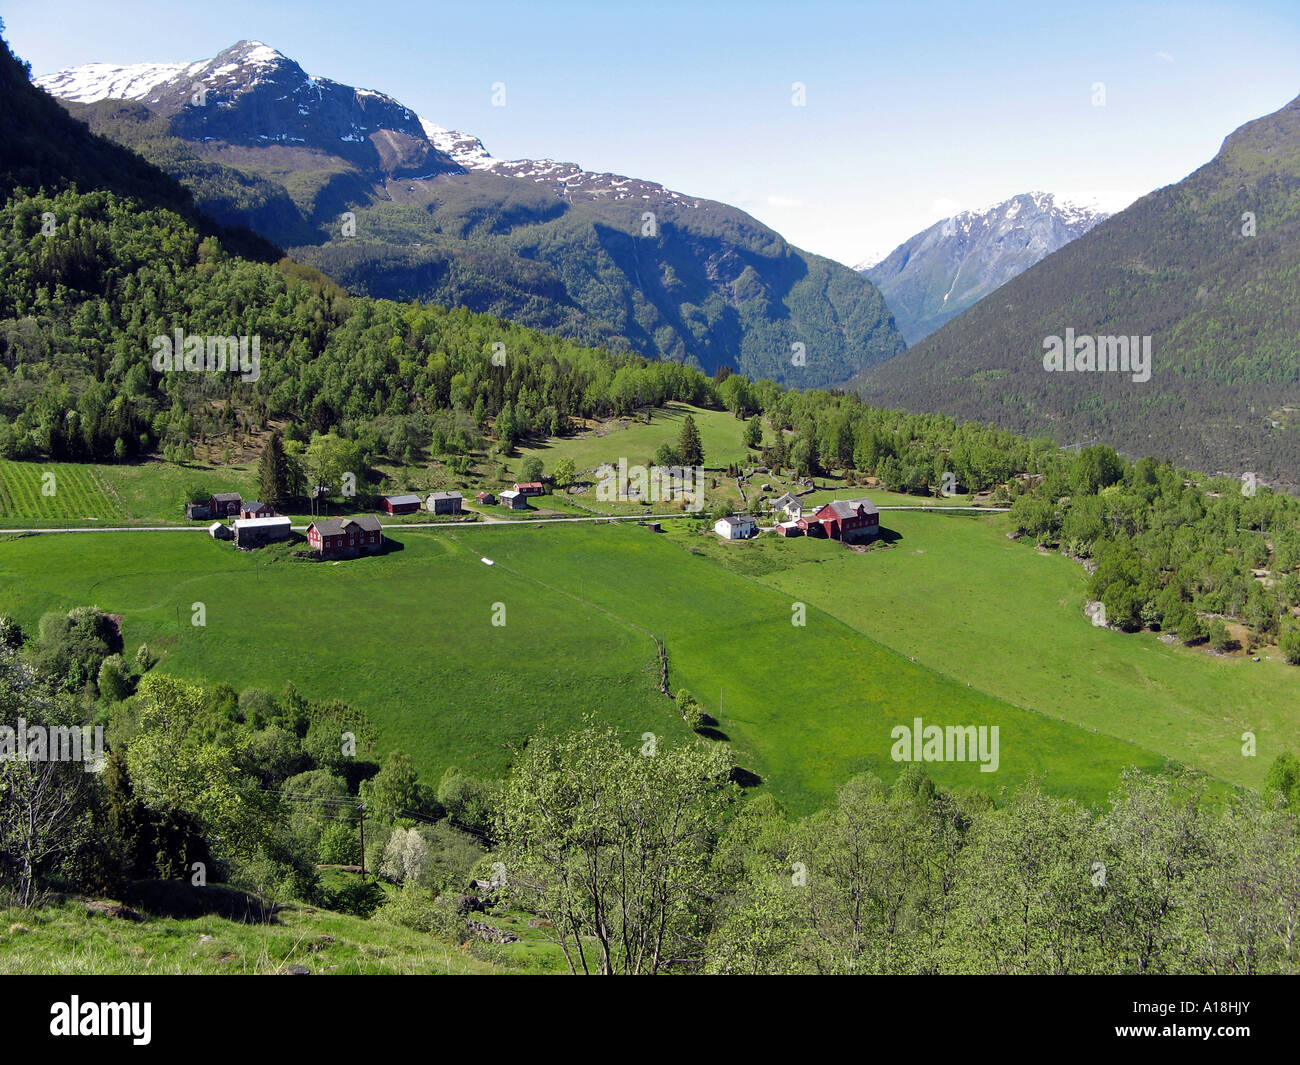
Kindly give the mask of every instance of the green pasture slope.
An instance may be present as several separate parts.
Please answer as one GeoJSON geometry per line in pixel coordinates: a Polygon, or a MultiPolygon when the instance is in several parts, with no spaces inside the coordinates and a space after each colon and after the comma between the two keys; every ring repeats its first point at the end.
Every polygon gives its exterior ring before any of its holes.
{"type": "Polygon", "coordinates": [[[0,460],[0,520],[11,520],[10,525],[22,522],[91,525],[119,519],[124,515],[124,508],[101,473],[101,466],[61,463],[46,464],[0,460]]]}
{"type": "MultiPolygon", "coordinates": [[[[683,736],[687,731],[667,698],[657,693],[658,653],[650,635],[562,595],[540,593],[531,580],[481,563],[479,551],[438,534],[400,533],[404,549],[384,556],[333,563],[298,562],[266,552],[242,553],[199,532],[126,532],[89,535],[66,534],[0,539],[0,607],[33,628],[43,612],[89,603],[122,616],[128,652],[143,641],[164,655],[159,669],[191,679],[279,691],[289,679],[310,697],[337,697],[371,711],[384,749],[403,748],[423,767],[431,784],[448,764],[486,775],[499,774],[509,762],[509,747],[521,745],[544,724],[554,729],[578,727],[587,713],[636,737],[645,731],[683,736]],[[192,626],[192,604],[205,606],[206,627],[192,626]],[[506,604],[505,626],[493,626],[494,603],[506,604]]],[[[476,530],[459,534],[470,545],[479,543],[476,530]]]]}
{"type": "Polygon", "coordinates": [[[178,466],[162,462],[110,465],[0,461],[0,527],[87,527],[102,525],[184,523],[183,502],[186,489],[196,483],[211,492],[240,491],[248,499],[256,492],[256,473],[249,467],[178,466]],[[54,495],[41,494],[44,473],[54,473],[54,495]]]}
{"type": "MultiPolygon", "coordinates": [[[[744,462],[747,452],[743,444],[744,422],[725,411],[711,411],[680,403],[669,403],[663,409],[652,409],[650,424],[634,421],[625,428],[606,427],[609,431],[585,433],[579,436],[554,438],[536,445],[519,446],[520,458],[512,464],[518,473],[524,457],[535,456],[542,459],[546,473],[552,472],[556,462],[565,457],[573,459],[579,473],[595,468],[603,462],[626,458],[630,465],[650,463],[658,447],[663,443],[677,444],[686,415],[692,415],[699,430],[707,468],[725,467],[732,462],[744,462]]],[[[770,428],[765,437],[772,440],[770,428]]]]}
{"type": "MultiPolygon", "coordinates": [[[[806,593],[807,625],[792,626],[792,594],[763,582],[772,576],[737,573],[707,556],[724,548],[684,523],[667,536],[628,526],[485,526],[446,531],[402,530],[403,550],[379,558],[320,565],[239,552],[199,534],[135,533],[25,537],[0,541],[0,607],[32,626],[44,611],[89,603],[122,615],[129,647],[143,640],[166,654],[158,669],[193,679],[278,689],[287,678],[310,696],[334,696],[368,708],[377,722],[382,749],[401,747],[413,755],[431,782],[451,763],[485,775],[502,772],[514,747],[538,731],[576,726],[587,713],[613,724],[633,743],[646,731],[680,741],[686,730],[656,686],[660,667],[651,631],[666,642],[672,687],[693,689],[736,750],[739,759],[797,811],[812,810],[853,774],[870,769],[890,780],[900,767],[890,759],[891,729],[920,715],[927,724],[1000,725],[1000,769],[982,774],[975,763],[928,765],[940,783],[995,791],[1037,773],[1052,790],[1102,802],[1125,764],[1157,769],[1165,759],[1151,750],[1013,705],[922,662],[915,663],[826,611],[806,593]],[[189,624],[193,602],[206,605],[207,627],[189,624]],[[496,603],[505,604],[506,626],[491,625],[496,603]]],[[[772,547],[821,548],[858,567],[843,576],[865,603],[876,603],[874,571],[886,553],[852,554],[833,544],[773,543],[772,547]]],[[[762,542],[725,547],[761,562],[762,542]]],[[[944,524],[963,519],[917,515],[944,524]]]]}
{"type": "Polygon", "coordinates": [[[764,538],[747,545],[743,554],[705,543],[705,553],[792,597],[806,598],[856,630],[942,674],[1011,702],[1107,735],[1123,738],[1234,783],[1259,786],[1275,756],[1285,751],[1300,752],[1300,670],[1276,658],[1260,661],[1212,656],[1201,649],[1167,644],[1151,633],[1127,634],[1093,627],[1084,615],[1086,579],[1082,566],[1058,554],[1038,551],[1029,542],[1008,540],[1006,517],[884,512],[881,526],[897,538],[889,548],[860,556],[821,540],[764,538]],[[1256,735],[1257,755],[1243,757],[1243,732],[1256,735]]]}

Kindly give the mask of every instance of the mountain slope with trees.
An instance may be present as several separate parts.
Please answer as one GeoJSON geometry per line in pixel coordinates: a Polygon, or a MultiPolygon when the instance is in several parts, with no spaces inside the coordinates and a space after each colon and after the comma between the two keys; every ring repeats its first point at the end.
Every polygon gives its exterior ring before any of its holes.
{"type": "Polygon", "coordinates": [[[852,386],[871,402],[947,412],[1028,433],[1048,432],[1063,443],[1101,439],[1132,456],[1157,454],[1197,468],[1234,474],[1250,472],[1286,487],[1300,486],[1300,306],[1294,297],[1300,270],[1300,104],[1298,100],[1231,133],[1214,159],[1182,181],[1151,193],[1030,269],[899,357],[855,377],[852,386]],[[1153,352],[1152,378],[1143,384],[1120,372],[1045,372],[1044,340],[1069,328],[1080,336],[1151,336],[1153,352]]]}
{"type": "Polygon", "coordinates": [[[290,248],[294,257],[324,271],[353,293],[468,307],[592,344],[687,363],[711,373],[726,364],[747,374],[812,387],[833,384],[902,350],[903,344],[881,295],[869,281],[843,265],[797,249],[738,208],[670,191],[655,183],[542,160],[493,161],[476,140],[432,126],[384,94],[309,77],[295,62],[262,44],[244,40],[208,61],[121,69],[75,68],[40,79],[97,131],[135,149],[189,187],[203,210],[227,224],[241,223],[290,248]]]}

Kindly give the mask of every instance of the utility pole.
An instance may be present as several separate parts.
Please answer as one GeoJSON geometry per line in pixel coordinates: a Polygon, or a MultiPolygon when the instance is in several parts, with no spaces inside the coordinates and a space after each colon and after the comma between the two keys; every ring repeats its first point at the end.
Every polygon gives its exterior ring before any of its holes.
{"type": "Polygon", "coordinates": [[[364,818],[365,804],[362,800],[357,807],[359,813],[360,829],[361,859],[361,875],[364,883],[366,877],[365,858],[364,825],[364,818]]]}

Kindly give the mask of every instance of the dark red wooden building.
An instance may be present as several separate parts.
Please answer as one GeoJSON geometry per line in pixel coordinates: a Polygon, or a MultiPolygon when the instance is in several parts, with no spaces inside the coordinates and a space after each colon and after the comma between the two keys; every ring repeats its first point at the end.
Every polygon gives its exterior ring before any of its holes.
{"type": "Polygon", "coordinates": [[[879,534],[879,509],[866,498],[850,500],[837,500],[825,505],[809,516],[802,518],[795,524],[810,536],[822,536],[847,542],[855,542],[873,538],[879,534]]]}
{"type": "Polygon", "coordinates": [[[418,495],[409,494],[384,497],[382,505],[386,513],[393,514],[415,513],[421,509],[422,501],[418,495]]]}

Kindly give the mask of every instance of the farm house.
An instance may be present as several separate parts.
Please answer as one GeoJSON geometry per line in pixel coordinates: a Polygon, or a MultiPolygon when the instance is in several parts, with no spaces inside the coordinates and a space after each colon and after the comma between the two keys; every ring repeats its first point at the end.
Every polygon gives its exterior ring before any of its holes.
{"type": "Polygon", "coordinates": [[[433,514],[462,514],[462,504],[463,498],[460,492],[449,491],[430,494],[426,501],[427,511],[433,514]]]}
{"type": "Polygon", "coordinates": [[[528,503],[526,498],[522,493],[512,490],[505,490],[500,493],[500,503],[511,509],[521,510],[528,509],[528,503]]]}
{"type": "Polygon", "coordinates": [[[495,505],[497,501],[495,495],[491,492],[485,491],[476,492],[476,500],[479,505],[495,505]]]}
{"type": "Polygon", "coordinates": [[[395,515],[419,512],[422,502],[419,496],[412,494],[385,496],[382,501],[382,508],[386,513],[395,515]]]}
{"type": "Polygon", "coordinates": [[[539,496],[544,494],[544,485],[540,482],[519,482],[514,484],[514,490],[524,496],[539,496]]]}
{"type": "Polygon", "coordinates": [[[774,512],[783,516],[790,521],[797,521],[803,516],[804,506],[800,498],[788,492],[773,501],[771,507],[774,512]]]}
{"type": "Polygon", "coordinates": [[[730,540],[752,538],[758,534],[758,526],[756,521],[753,517],[746,515],[731,515],[717,520],[714,524],[714,530],[716,534],[724,539],[730,540]]]}
{"type": "Polygon", "coordinates": [[[322,558],[352,558],[362,554],[376,554],[382,550],[384,537],[382,527],[378,519],[372,516],[363,516],[358,518],[319,520],[308,525],[307,538],[311,549],[322,558]]]}
{"type": "Polygon", "coordinates": [[[245,519],[272,517],[276,516],[274,509],[270,506],[256,501],[249,501],[241,504],[240,509],[240,518],[245,519]]]}

